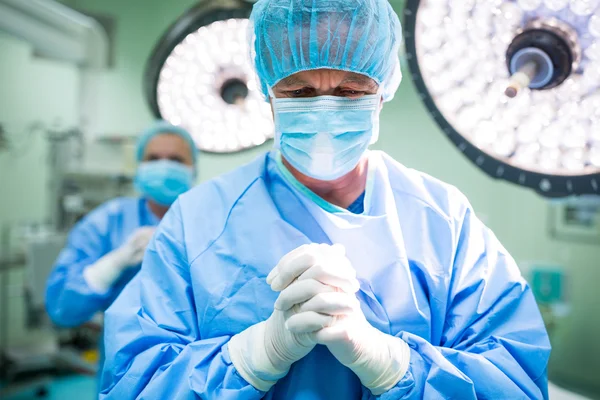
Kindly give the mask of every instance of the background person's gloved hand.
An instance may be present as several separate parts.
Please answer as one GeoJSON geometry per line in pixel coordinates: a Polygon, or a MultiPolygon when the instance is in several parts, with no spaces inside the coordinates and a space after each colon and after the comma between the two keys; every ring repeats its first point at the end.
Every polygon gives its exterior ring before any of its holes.
{"type": "Polygon", "coordinates": [[[281,268],[274,270],[275,278],[270,278],[271,286],[275,290],[291,281],[293,282],[282,292],[275,306],[282,310],[294,310],[294,314],[286,318],[286,327],[295,334],[307,334],[320,344],[326,345],[332,354],[344,365],[351,369],[359,378],[364,386],[370,389],[374,395],[383,394],[397,384],[407,371],[410,358],[410,350],[407,344],[401,339],[384,333],[371,326],[364,316],[355,293],[359,286],[346,282],[336,287],[335,280],[343,281],[340,277],[356,276],[342,246],[317,245],[325,256],[319,260],[327,265],[318,264],[298,274],[299,267],[291,262],[281,268]],[[313,290],[315,277],[333,287],[336,291],[313,290]]]}
{"type": "Polygon", "coordinates": [[[139,265],[142,262],[145,251],[155,231],[155,227],[141,227],[136,230],[127,240],[122,246],[105,255],[94,263],[86,268],[83,272],[84,279],[92,289],[100,293],[107,292],[119,278],[125,269],[139,265]]]}
{"type": "Polygon", "coordinates": [[[136,266],[142,262],[145,251],[155,231],[156,227],[141,227],[134,232],[121,247],[117,250],[120,254],[122,258],[122,264],[126,267],[136,266]]]}

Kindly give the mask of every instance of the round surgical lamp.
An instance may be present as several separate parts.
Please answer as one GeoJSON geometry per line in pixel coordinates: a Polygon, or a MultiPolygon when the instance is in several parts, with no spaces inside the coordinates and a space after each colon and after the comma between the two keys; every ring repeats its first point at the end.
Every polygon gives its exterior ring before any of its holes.
{"type": "Polygon", "coordinates": [[[234,152],[260,145],[273,136],[273,125],[271,111],[268,103],[264,101],[251,64],[247,40],[248,20],[252,7],[251,3],[240,0],[211,0],[203,1],[186,12],[167,30],[154,49],[148,62],[145,75],[145,95],[155,116],[186,128],[192,135],[199,149],[207,152],[224,153],[234,152]]]}
{"type": "Polygon", "coordinates": [[[549,197],[600,193],[600,0],[408,0],[405,10],[404,32],[408,62],[412,78],[427,109],[445,134],[465,156],[490,176],[531,188],[549,197]]]}

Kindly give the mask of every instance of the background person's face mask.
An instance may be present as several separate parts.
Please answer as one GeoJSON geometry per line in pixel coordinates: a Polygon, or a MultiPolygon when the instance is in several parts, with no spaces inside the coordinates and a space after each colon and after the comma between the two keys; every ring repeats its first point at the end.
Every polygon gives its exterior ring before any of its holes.
{"type": "Polygon", "coordinates": [[[272,98],[275,121],[275,146],[279,148],[284,158],[296,169],[303,174],[312,178],[325,181],[338,179],[353,170],[358,164],[369,145],[378,139],[379,127],[380,95],[367,95],[357,99],[353,99],[334,96],[322,96],[311,98],[292,99],[288,98],[272,98]]]}
{"type": "Polygon", "coordinates": [[[194,173],[193,168],[177,162],[169,160],[157,160],[140,163],[134,181],[135,188],[145,196],[157,203],[164,206],[169,206],[175,201],[178,196],[191,188],[194,178],[194,173]]]}

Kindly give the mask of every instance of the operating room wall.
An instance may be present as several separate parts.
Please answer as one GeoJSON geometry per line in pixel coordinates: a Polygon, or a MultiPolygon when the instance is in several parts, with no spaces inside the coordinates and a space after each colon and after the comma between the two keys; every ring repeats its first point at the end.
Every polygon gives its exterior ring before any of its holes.
{"type": "Polygon", "coordinates": [[[77,122],[77,112],[78,76],[77,69],[73,65],[45,60],[34,57],[31,47],[22,41],[6,35],[0,35],[0,53],[2,57],[0,64],[0,122],[6,132],[8,149],[0,152],[0,187],[2,192],[0,212],[0,221],[40,221],[47,218],[46,200],[48,171],[47,146],[43,129],[29,129],[34,125],[45,128],[62,128],[74,126],[77,122]]]}
{"type": "MultiPolygon", "coordinates": [[[[32,125],[48,128],[63,128],[73,126],[77,121],[78,74],[76,68],[67,64],[39,59],[34,56],[30,45],[7,35],[0,34],[0,122],[5,132],[6,146],[0,149],[0,238],[10,226],[13,233],[23,224],[42,223],[48,220],[48,148],[43,129],[30,129],[32,125]]],[[[9,286],[0,288],[9,298],[9,315],[0,320],[0,324],[9,323],[9,344],[16,345],[36,341],[39,336],[25,329],[24,316],[23,282],[24,272],[23,268],[12,268],[7,274],[9,286]]],[[[1,249],[0,258],[8,258],[7,250],[1,249]]],[[[18,251],[18,245],[13,250],[18,251]]]]}
{"type": "MultiPolygon", "coordinates": [[[[382,149],[406,165],[426,172],[458,187],[468,196],[477,212],[495,232],[505,246],[520,263],[538,262],[564,265],[569,276],[571,313],[561,321],[553,338],[554,346],[550,370],[552,379],[584,390],[600,399],[600,323],[598,287],[600,280],[600,243],[596,245],[560,241],[550,238],[547,233],[547,202],[530,191],[490,179],[474,167],[448,141],[427,114],[408,78],[404,82],[394,101],[384,107],[381,124],[382,134],[376,148],[382,149]]],[[[115,64],[109,71],[104,73],[102,89],[98,94],[99,114],[96,131],[102,134],[135,134],[153,119],[142,93],[142,79],[145,63],[154,45],[164,31],[184,10],[196,1],[190,0],[163,1],[159,0],[62,0],[66,4],[81,10],[113,17],[115,22],[115,64]]],[[[19,204],[11,203],[16,211],[36,218],[44,215],[38,197],[44,197],[38,186],[44,183],[43,145],[37,144],[38,150],[32,152],[23,164],[31,163],[33,173],[18,172],[10,185],[1,187],[3,197],[0,217],[12,213],[4,205],[5,187],[15,190],[16,182],[27,180],[28,189],[19,198],[19,204]]],[[[269,149],[267,145],[258,149],[228,156],[202,154],[199,169],[199,178],[204,180],[231,169],[253,158],[262,151],[269,149]]],[[[69,99],[36,108],[36,115],[46,115],[53,119],[52,108],[65,107],[64,118],[75,118],[69,99]]],[[[32,98],[35,92],[33,84],[24,81],[14,89],[15,96],[23,96],[16,89],[22,86],[32,98]]],[[[3,183],[7,164],[0,154],[0,181],[3,183]]],[[[6,74],[0,74],[3,101],[0,113],[4,113],[4,81],[9,81],[6,74]]],[[[15,112],[26,113],[30,105],[26,102],[15,112]]],[[[44,94],[45,98],[51,100],[50,94],[44,94]]],[[[21,76],[23,71],[16,71],[17,76],[21,76]]],[[[2,61],[0,68],[7,68],[2,61]]]]}

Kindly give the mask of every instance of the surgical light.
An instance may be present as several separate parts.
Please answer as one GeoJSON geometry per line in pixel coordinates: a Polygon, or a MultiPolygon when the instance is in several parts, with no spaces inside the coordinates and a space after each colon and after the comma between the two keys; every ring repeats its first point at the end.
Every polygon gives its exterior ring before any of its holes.
{"type": "Polygon", "coordinates": [[[407,0],[404,26],[407,56],[412,78],[430,114],[458,149],[488,175],[531,188],[546,196],[600,194],[600,0],[407,0]]]}
{"type": "Polygon", "coordinates": [[[184,127],[190,131],[199,149],[209,152],[224,153],[234,152],[260,145],[273,136],[273,125],[270,107],[264,100],[251,65],[246,37],[252,4],[241,0],[211,0],[202,2],[185,13],[170,27],[157,44],[148,62],[145,77],[145,90],[147,99],[155,116],[184,127]]]}

